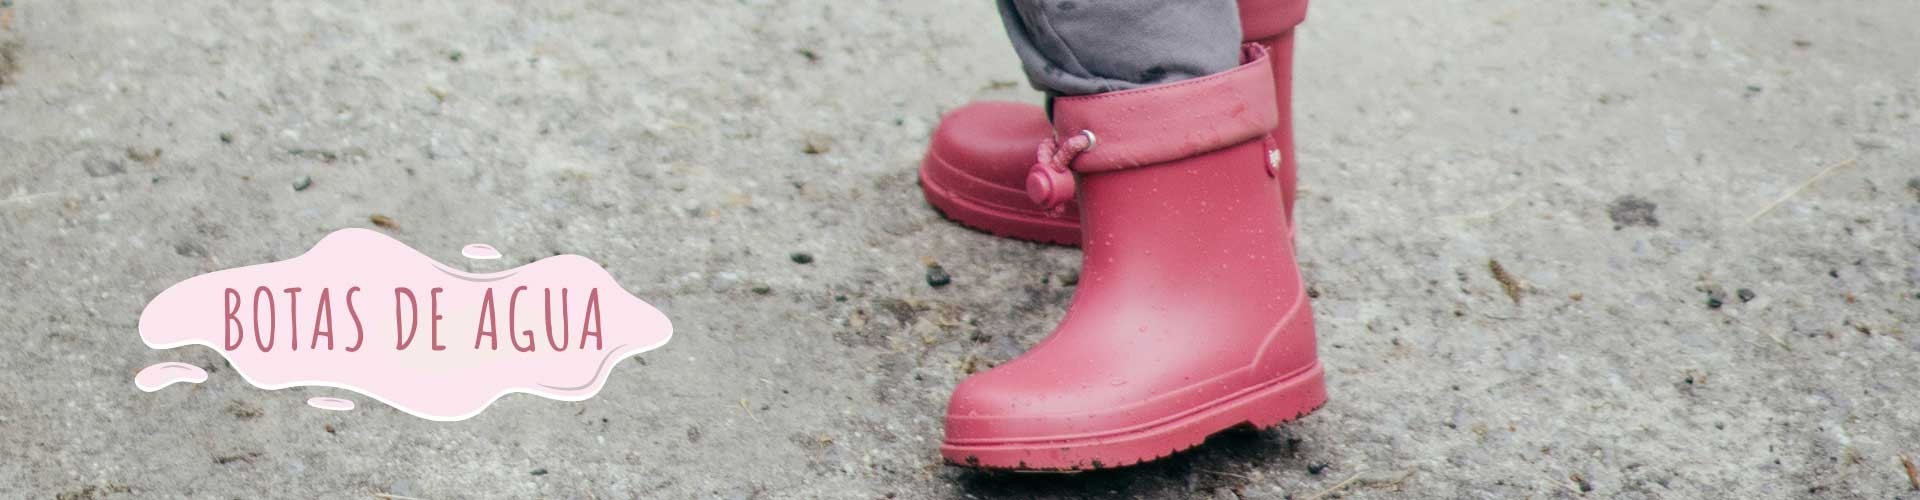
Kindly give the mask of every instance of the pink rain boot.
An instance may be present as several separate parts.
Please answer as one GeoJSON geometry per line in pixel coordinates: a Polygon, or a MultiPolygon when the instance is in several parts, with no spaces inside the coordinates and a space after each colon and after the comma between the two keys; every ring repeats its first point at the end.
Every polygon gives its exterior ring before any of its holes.
{"type": "MultiPolygon", "coordinates": [[[[1032,144],[1048,138],[1051,130],[1041,107],[1020,103],[988,101],[969,104],[948,113],[935,130],[920,170],[920,184],[929,203],[953,221],[1000,236],[1065,245],[1076,245],[1081,224],[1077,203],[1070,201],[1060,210],[1047,212],[1026,199],[1023,186],[1032,158],[1032,144]]],[[[1265,46],[1271,55],[1280,124],[1274,135],[1280,146],[1282,163],[1279,174],[1287,212],[1291,217],[1296,183],[1290,97],[1294,28],[1306,18],[1307,0],[1239,0],[1243,39],[1265,46]]]]}
{"type": "Polygon", "coordinates": [[[1083,272],[1073,300],[1056,331],[1022,356],[961,382],[949,402],[942,455],[953,464],[985,468],[1060,471],[1124,466],[1155,459],[1199,444],[1210,434],[1238,425],[1268,427],[1303,416],[1327,399],[1315,348],[1312,316],[1295,259],[1282,194],[1280,142],[1272,136],[1280,125],[1272,68],[1264,45],[1247,44],[1241,67],[1206,77],[1127,91],[1055,99],[1053,133],[1025,182],[1031,200],[1044,207],[1061,207],[1077,194],[1082,220],[1083,272]]]}

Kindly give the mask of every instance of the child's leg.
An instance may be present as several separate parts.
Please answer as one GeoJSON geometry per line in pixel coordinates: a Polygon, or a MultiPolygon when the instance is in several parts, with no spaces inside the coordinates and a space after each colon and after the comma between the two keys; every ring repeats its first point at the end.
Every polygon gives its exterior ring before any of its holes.
{"type": "Polygon", "coordinates": [[[1207,76],[1239,65],[1240,23],[1235,0],[998,0],[1003,21],[1032,85],[1052,95],[1068,96],[1103,93],[1207,76]]]}

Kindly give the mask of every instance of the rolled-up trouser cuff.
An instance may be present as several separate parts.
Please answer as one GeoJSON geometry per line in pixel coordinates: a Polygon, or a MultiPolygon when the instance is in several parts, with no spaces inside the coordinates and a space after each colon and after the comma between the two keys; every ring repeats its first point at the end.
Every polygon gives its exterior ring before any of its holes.
{"type": "Polygon", "coordinates": [[[1206,76],[1237,67],[1242,37],[1238,3],[1234,0],[997,0],[1006,29],[1033,87],[1055,96],[1089,95],[1139,88],[1206,76]]]}

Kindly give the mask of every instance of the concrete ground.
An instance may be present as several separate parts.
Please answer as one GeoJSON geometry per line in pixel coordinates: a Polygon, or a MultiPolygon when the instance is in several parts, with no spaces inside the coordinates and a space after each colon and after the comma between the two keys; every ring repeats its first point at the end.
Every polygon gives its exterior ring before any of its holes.
{"type": "Polygon", "coordinates": [[[920,200],[913,169],[940,113],[977,98],[1031,100],[989,2],[780,1],[694,2],[310,2],[14,0],[0,12],[0,270],[0,497],[646,498],[1103,497],[1298,498],[1342,497],[1920,498],[1901,459],[1920,454],[1920,135],[1920,10],[1910,2],[1395,0],[1317,3],[1301,35],[1297,108],[1302,176],[1300,255],[1312,288],[1333,401],[1317,413],[1274,431],[1229,433],[1196,450],[1148,466],[1070,476],[981,475],[939,465],[936,451],[946,396],[968,370],[1008,360],[1045,335],[1072,295],[1078,251],[993,238],[946,222],[920,200]],[[466,242],[490,242],[516,260],[565,252],[590,256],[676,321],[674,342],[619,367],[600,396],[577,404],[513,395],[471,421],[433,423],[340,390],[255,390],[206,349],[148,350],[134,328],[141,306],[166,286],[201,272],[292,257],[335,228],[366,226],[376,213],[396,222],[388,233],[448,263],[466,242]],[[207,384],[141,394],[129,380],[138,367],[173,359],[216,369],[207,384]],[[362,401],[352,413],[314,411],[303,400],[323,393],[362,401]],[[937,260],[954,278],[944,289],[926,285],[923,263],[937,260]]]}

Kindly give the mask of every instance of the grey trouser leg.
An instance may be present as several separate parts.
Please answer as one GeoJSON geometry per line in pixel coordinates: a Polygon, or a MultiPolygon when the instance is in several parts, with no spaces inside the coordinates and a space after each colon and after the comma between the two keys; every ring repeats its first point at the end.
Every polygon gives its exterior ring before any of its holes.
{"type": "Polygon", "coordinates": [[[1204,76],[1237,67],[1242,34],[1235,0],[997,0],[1006,29],[1032,86],[1051,95],[1064,96],[1094,94],[1137,88],[1204,76]]]}

